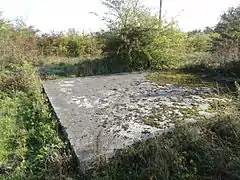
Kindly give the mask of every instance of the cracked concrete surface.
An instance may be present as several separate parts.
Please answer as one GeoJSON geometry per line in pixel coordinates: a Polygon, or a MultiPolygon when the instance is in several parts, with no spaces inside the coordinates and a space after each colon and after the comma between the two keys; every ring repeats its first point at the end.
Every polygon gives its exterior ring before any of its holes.
{"type": "MultiPolygon", "coordinates": [[[[130,146],[136,142],[144,140],[163,133],[172,128],[176,122],[185,120],[190,122],[195,121],[201,118],[208,118],[215,114],[208,112],[212,98],[204,98],[200,95],[208,94],[213,91],[209,88],[190,89],[171,85],[160,86],[146,79],[147,73],[134,73],[129,74],[89,77],[70,79],[63,79],[45,82],[44,87],[51,103],[58,117],[79,160],[82,170],[88,169],[95,166],[99,159],[111,157],[116,150],[130,146]]],[[[226,101],[226,99],[221,100],[226,101]]]]}

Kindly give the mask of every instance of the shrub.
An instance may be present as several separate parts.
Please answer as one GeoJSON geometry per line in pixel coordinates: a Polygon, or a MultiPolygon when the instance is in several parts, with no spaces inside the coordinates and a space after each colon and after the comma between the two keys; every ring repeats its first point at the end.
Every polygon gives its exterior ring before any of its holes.
{"type": "Polygon", "coordinates": [[[196,52],[205,52],[209,51],[212,47],[212,43],[211,34],[205,34],[201,32],[197,32],[199,33],[188,33],[188,36],[186,40],[187,42],[187,53],[196,52]]]}
{"type": "Polygon", "coordinates": [[[157,69],[155,70],[161,69],[165,69],[169,68],[172,69],[179,68],[179,66],[184,59],[185,49],[185,34],[178,29],[177,29],[176,25],[171,23],[161,28],[156,31],[156,34],[153,34],[153,38],[152,36],[153,41],[147,49],[149,52],[151,64],[151,69],[157,69]]]}
{"type": "Polygon", "coordinates": [[[118,0],[112,1],[106,0],[104,3],[110,11],[109,16],[106,21],[110,32],[104,34],[106,39],[106,50],[112,55],[120,59],[124,59],[124,65],[131,70],[140,70],[149,68],[153,69],[176,68],[176,62],[181,61],[182,55],[185,49],[184,42],[185,44],[185,35],[178,29],[174,23],[160,22],[156,17],[152,16],[149,11],[136,0],[127,1],[127,2],[118,0]],[[114,17],[111,16],[113,13],[114,17]]]}
{"type": "Polygon", "coordinates": [[[11,74],[2,73],[0,76],[0,91],[3,92],[10,93],[14,92],[13,93],[17,91],[28,92],[34,91],[34,90],[39,82],[37,79],[36,75],[35,77],[36,71],[36,69],[32,66],[28,64],[24,64],[21,66],[12,66],[10,73],[11,74]]]}
{"type": "Polygon", "coordinates": [[[37,61],[37,49],[34,38],[34,33],[31,29],[24,26],[17,27],[14,25],[7,22],[1,22],[0,25],[0,71],[5,70],[3,69],[8,68],[12,65],[20,65],[24,63],[25,62],[33,63],[33,62],[37,61]]]}
{"type": "Polygon", "coordinates": [[[100,41],[93,35],[88,35],[80,34],[74,31],[75,32],[65,34],[61,33],[57,34],[58,33],[46,34],[45,34],[40,37],[38,37],[38,46],[42,55],[47,56],[52,56],[73,57],[88,57],[97,56],[101,54],[101,46],[102,48],[100,41]]]}

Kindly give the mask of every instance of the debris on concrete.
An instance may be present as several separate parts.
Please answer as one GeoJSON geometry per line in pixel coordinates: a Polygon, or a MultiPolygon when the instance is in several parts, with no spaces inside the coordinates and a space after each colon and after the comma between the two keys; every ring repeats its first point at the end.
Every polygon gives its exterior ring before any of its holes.
{"type": "Polygon", "coordinates": [[[211,98],[203,98],[202,95],[206,93],[211,93],[211,88],[206,88],[190,89],[169,84],[164,86],[160,86],[146,79],[147,73],[133,73],[131,74],[100,76],[69,79],[62,79],[51,81],[46,81],[44,85],[45,90],[56,114],[67,134],[70,142],[79,160],[82,171],[94,167],[100,157],[108,158],[112,156],[116,150],[122,149],[135,143],[163,133],[173,128],[176,123],[184,121],[188,122],[192,122],[202,118],[214,117],[214,113],[208,112],[210,105],[211,98]]]}

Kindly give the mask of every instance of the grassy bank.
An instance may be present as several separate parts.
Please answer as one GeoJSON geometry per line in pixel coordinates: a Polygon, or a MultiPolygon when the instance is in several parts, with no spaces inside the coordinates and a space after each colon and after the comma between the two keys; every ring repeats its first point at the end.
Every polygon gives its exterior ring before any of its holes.
{"type": "Polygon", "coordinates": [[[69,169],[71,158],[71,154],[67,147],[67,145],[60,137],[56,120],[53,118],[51,109],[49,107],[46,96],[42,93],[42,89],[40,80],[36,75],[32,66],[25,65],[21,67],[21,73],[14,73],[6,76],[2,75],[0,83],[1,84],[0,101],[0,145],[0,179],[62,179],[67,173],[71,173],[69,169]]]}

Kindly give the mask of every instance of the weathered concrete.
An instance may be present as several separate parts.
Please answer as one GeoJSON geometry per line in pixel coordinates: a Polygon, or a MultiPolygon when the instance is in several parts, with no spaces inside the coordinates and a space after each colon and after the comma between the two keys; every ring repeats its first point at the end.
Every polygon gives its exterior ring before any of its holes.
{"type": "Polygon", "coordinates": [[[200,95],[205,93],[209,93],[211,90],[207,88],[203,89],[193,90],[169,85],[163,86],[159,86],[145,79],[146,74],[135,74],[130,74],[79,78],[73,79],[63,79],[45,82],[44,88],[57,115],[68,136],[70,142],[79,160],[83,170],[91,167],[98,163],[100,159],[111,156],[116,149],[121,149],[134,143],[162,133],[170,128],[175,124],[177,120],[187,120],[192,121],[197,119],[195,116],[193,119],[192,114],[185,110],[192,109],[200,113],[196,115],[209,117],[210,113],[206,111],[209,109],[208,99],[204,99],[200,95]]]}

